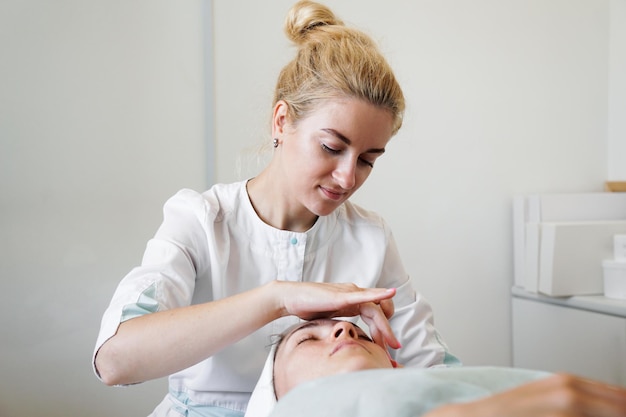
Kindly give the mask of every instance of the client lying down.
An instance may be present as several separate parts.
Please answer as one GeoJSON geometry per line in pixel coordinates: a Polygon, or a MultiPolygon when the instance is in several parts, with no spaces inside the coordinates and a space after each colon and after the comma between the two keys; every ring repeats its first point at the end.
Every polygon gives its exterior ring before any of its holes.
{"type": "Polygon", "coordinates": [[[579,416],[626,417],[626,389],[570,375],[501,367],[458,367],[421,369],[403,368],[393,361],[386,350],[372,341],[362,329],[348,321],[321,319],[301,323],[284,333],[272,348],[248,406],[246,417],[307,417],[311,416],[342,417],[418,416],[437,417],[504,417],[579,416]]]}

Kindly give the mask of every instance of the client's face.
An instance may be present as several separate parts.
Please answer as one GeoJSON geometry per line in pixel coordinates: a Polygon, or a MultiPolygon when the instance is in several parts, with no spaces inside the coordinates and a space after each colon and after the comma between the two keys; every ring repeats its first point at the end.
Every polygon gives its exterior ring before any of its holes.
{"type": "Polygon", "coordinates": [[[358,370],[393,367],[387,352],[383,348],[372,341],[363,330],[350,322],[327,319],[321,319],[304,323],[293,330],[284,338],[277,350],[274,365],[274,385],[277,398],[281,398],[285,394],[300,383],[324,376],[358,370]]]}

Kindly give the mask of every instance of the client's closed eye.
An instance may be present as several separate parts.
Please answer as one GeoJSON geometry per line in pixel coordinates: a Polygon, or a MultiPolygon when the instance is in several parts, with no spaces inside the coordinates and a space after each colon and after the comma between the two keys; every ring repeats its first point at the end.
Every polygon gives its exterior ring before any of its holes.
{"type": "Polygon", "coordinates": [[[373,339],[367,335],[365,334],[359,334],[359,339],[365,340],[373,343],[373,339]]]}
{"type": "Polygon", "coordinates": [[[315,336],[311,335],[306,335],[301,338],[299,338],[296,344],[297,345],[299,345],[303,343],[311,340],[315,340],[316,339],[315,336]]]}

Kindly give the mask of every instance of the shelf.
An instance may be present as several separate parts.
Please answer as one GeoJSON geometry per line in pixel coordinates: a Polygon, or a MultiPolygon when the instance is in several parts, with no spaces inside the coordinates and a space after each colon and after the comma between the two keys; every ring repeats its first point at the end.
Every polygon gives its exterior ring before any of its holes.
{"type": "Polygon", "coordinates": [[[626,300],[609,298],[599,295],[591,295],[564,297],[553,297],[541,294],[529,292],[519,287],[515,286],[511,289],[513,297],[515,297],[574,308],[626,318],[626,300]]]}

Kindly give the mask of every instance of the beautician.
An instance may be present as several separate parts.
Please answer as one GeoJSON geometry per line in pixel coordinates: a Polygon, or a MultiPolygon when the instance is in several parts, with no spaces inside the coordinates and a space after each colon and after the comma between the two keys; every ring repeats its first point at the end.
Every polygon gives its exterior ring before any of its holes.
{"type": "Polygon", "coordinates": [[[233,184],[217,184],[203,194],[183,189],[165,203],[163,224],[147,244],[141,265],[132,270],[120,283],[104,315],[92,362],[98,377],[108,385],[127,385],[169,375],[169,392],[152,416],[242,416],[265,360],[270,339],[300,319],[323,317],[362,317],[376,343],[393,349],[392,357],[407,366],[428,367],[456,362],[434,329],[431,307],[413,288],[387,223],[379,216],[348,201],[370,175],[377,159],[385,153],[389,140],[400,129],[404,108],[403,93],[386,61],[368,35],[345,26],[328,8],[306,0],[293,6],[286,19],[285,32],[298,48],[296,57],[282,69],[277,82],[271,116],[273,157],[257,177],[233,184]]]}

